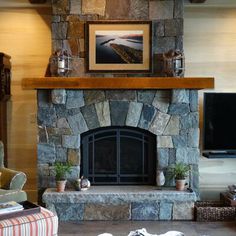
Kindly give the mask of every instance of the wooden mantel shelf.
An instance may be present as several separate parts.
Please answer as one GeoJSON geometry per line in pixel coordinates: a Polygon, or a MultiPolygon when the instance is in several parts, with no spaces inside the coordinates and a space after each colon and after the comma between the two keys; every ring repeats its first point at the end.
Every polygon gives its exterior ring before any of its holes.
{"type": "Polygon", "coordinates": [[[22,79],[22,88],[30,90],[35,89],[184,89],[182,88],[191,89],[210,89],[214,88],[214,77],[187,77],[183,78],[169,77],[122,77],[108,78],[100,77],[102,78],[92,77],[43,77],[41,78],[26,78],[22,79]]]}

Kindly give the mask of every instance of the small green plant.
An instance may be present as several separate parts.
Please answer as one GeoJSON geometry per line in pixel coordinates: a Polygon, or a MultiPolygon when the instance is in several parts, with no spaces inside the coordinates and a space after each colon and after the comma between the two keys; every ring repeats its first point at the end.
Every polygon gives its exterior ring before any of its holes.
{"type": "Polygon", "coordinates": [[[55,177],[57,181],[64,180],[66,179],[66,174],[71,172],[72,164],[69,162],[55,162],[54,166],[55,176],[55,177]]]}
{"type": "Polygon", "coordinates": [[[174,166],[170,167],[171,177],[177,179],[182,180],[180,179],[184,179],[188,176],[190,169],[190,165],[189,165],[182,163],[176,163],[174,166]]]}

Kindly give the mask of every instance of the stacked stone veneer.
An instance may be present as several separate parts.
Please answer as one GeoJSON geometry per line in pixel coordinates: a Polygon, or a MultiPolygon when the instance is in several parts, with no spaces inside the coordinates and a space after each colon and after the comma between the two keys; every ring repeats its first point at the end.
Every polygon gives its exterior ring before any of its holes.
{"type": "MultiPolygon", "coordinates": [[[[198,191],[199,128],[198,95],[196,90],[51,90],[38,90],[38,186],[39,190],[55,186],[53,167],[54,161],[64,161],[68,160],[73,163],[73,169],[69,179],[74,180],[80,176],[81,149],[81,134],[87,131],[102,127],[117,126],[138,127],[156,134],[157,152],[157,168],[164,168],[173,163],[182,162],[190,164],[194,170],[191,182],[193,188],[198,191]]],[[[162,54],[172,49],[183,50],[183,0],[89,0],[52,0],[52,51],[65,48],[73,57],[73,69],[68,76],[87,77],[115,77],[119,76],[126,77],[141,77],[141,74],[90,74],[85,72],[86,44],[85,23],[89,20],[152,20],[152,62],[153,72],[147,76],[163,76],[162,54]]],[[[167,181],[166,185],[171,184],[167,181]]]]}
{"type": "Polygon", "coordinates": [[[174,163],[179,162],[183,162],[192,165],[194,172],[192,180],[192,185],[196,190],[198,187],[198,164],[199,152],[198,145],[199,141],[198,102],[197,90],[99,90],[56,90],[50,91],[38,90],[38,121],[39,133],[38,152],[39,188],[45,188],[55,186],[53,170],[52,164],[56,161],[64,161],[68,160],[74,164],[73,171],[70,176],[71,180],[79,177],[80,173],[81,149],[81,134],[87,131],[103,127],[116,126],[137,127],[148,131],[156,135],[157,161],[157,168],[165,168],[174,163]]]}

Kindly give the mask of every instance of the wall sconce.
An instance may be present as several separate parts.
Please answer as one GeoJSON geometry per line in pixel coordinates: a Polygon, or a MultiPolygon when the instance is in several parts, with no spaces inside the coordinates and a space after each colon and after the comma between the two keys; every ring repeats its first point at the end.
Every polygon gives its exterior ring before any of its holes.
{"type": "Polygon", "coordinates": [[[70,54],[66,51],[62,50],[58,50],[53,54],[51,55],[50,60],[50,68],[51,76],[67,76],[72,69],[72,58],[70,54]]]}
{"type": "Polygon", "coordinates": [[[163,70],[165,75],[171,77],[182,77],[184,76],[185,66],[185,60],[184,55],[181,51],[177,50],[171,50],[166,53],[163,54],[163,70]]]}

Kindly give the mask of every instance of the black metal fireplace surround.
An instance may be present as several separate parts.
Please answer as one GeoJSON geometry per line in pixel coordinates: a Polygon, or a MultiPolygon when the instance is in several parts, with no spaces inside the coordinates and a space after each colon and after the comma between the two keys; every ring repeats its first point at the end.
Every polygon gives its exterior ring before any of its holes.
{"type": "Polygon", "coordinates": [[[149,132],[138,128],[108,127],[96,129],[82,134],[82,168],[81,173],[90,180],[92,185],[155,185],[156,159],[156,137],[149,132]]]}

